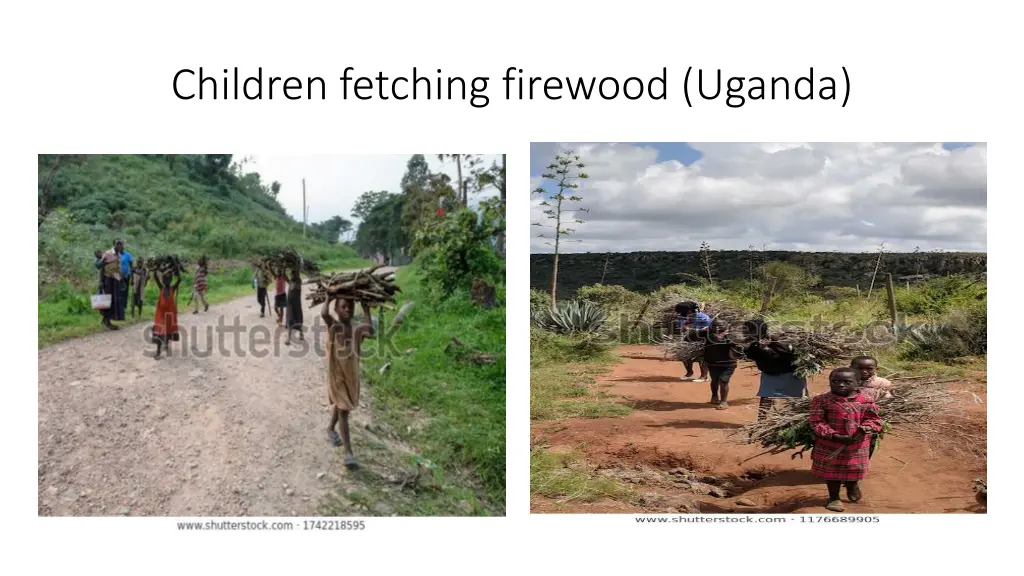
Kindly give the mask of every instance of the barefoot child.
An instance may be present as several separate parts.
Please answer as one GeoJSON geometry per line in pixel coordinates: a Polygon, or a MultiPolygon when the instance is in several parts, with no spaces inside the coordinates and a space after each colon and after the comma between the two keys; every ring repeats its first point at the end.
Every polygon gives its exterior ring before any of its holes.
{"type": "Polygon", "coordinates": [[[138,315],[141,316],[144,303],[144,294],[148,279],[148,271],[142,258],[135,265],[132,275],[132,291],[131,314],[132,318],[136,318],[136,309],[138,309],[138,315]]]}
{"type": "Polygon", "coordinates": [[[303,329],[303,315],[301,289],[302,283],[299,271],[296,267],[292,272],[288,287],[287,298],[286,320],[287,336],[285,344],[290,345],[292,331],[297,329],[299,340],[304,340],[303,329]]]}
{"type": "Polygon", "coordinates": [[[715,319],[711,324],[704,350],[704,360],[710,373],[711,404],[721,411],[728,408],[729,383],[738,363],[738,358],[742,351],[739,347],[731,342],[727,325],[715,319]]]}
{"type": "MultiPolygon", "coordinates": [[[[880,399],[891,396],[892,382],[887,379],[876,376],[877,360],[870,356],[857,356],[851,362],[851,367],[858,372],[859,393],[875,403],[880,399]]],[[[869,452],[869,458],[873,456],[878,440],[877,436],[872,436],[869,452]]]]}
{"type": "Polygon", "coordinates": [[[166,348],[169,354],[169,342],[179,340],[177,302],[177,293],[181,280],[180,271],[175,270],[174,272],[168,272],[162,275],[156,273],[154,277],[159,290],[159,296],[157,304],[153,330],[153,341],[157,346],[155,359],[160,359],[161,348],[166,348]],[[174,282],[171,286],[172,276],[174,282]]]}
{"type": "Polygon", "coordinates": [[[745,356],[754,362],[761,372],[759,389],[757,394],[760,399],[758,410],[758,420],[764,419],[770,411],[776,398],[802,398],[807,389],[806,379],[796,376],[796,355],[791,346],[771,340],[766,322],[758,319],[745,322],[743,326],[744,338],[749,344],[744,351],[745,356]]]}
{"type": "Polygon", "coordinates": [[[328,339],[326,351],[328,399],[332,407],[331,420],[328,429],[328,436],[334,446],[344,445],[346,455],[344,464],[350,468],[356,468],[356,462],[351,446],[349,426],[349,413],[358,407],[360,391],[360,358],[362,341],[374,333],[369,306],[363,302],[364,323],[354,327],[351,322],[353,313],[354,301],[329,297],[322,310],[322,317],[328,327],[328,339]],[[332,317],[330,312],[332,301],[337,318],[332,317]],[[340,419],[340,438],[335,428],[340,419]]]}
{"type": "Polygon", "coordinates": [[[286,280],[283,269],[279,269],[275,271],[275,291],[274,310],[277,315],[277,324],[282,325],[284,312],[287,305],[286,280]]]}
{"type": "Polygon", "coordinates": [[[862,494],[858,483],[867,475],[869,464],[869,448],[872,436],[882,430],[883,424],[876,404],[857,392],[857,372],[852,368],[845,367],[833,370],[829,376],[830,392],[816,396],[811,401],[809,423],[816,437],[812,455],[812,473],[826,481],[829,496],[826,509],[836,512],[845,511],[839,495],[841,487],[845,484],[849,501],[855,503],[861,500],[862,494]]]}
{"type": "Polygon", "coordinates": [[[194,314],[198,314],[199,301],[201,299],[204,305],[204,312],[208,310],[209,306],[206,298],[207,288],[207,257],[204,255],[199,259],[194,278],[193,287],[194,314]]]}

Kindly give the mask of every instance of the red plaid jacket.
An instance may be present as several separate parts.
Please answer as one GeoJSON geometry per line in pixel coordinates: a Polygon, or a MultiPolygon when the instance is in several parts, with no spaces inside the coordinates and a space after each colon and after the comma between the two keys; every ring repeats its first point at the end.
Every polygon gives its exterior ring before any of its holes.
{"type": "Polygon", "coordinates": [[[814,397],[811,402],[809,423],[817,438],[812,454],[812,472],[827,480],[856,481],[866,477],[868,467],[871,436],[860,432],[860,426],[867,426],[874,434],[882,430],[882,422],[876,404],[858,392],[846,398],[835,395],[830,392],[814,397]],[[852,443],[844,443],[833,439],[834,434],[855,435],[852,443]]]}

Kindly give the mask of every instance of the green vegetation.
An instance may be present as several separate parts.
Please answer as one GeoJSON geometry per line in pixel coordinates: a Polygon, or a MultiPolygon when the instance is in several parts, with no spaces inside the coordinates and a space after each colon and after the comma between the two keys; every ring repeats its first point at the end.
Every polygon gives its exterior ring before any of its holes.
{"type": "Polygon", "coordinates": [[[557,500],[559,503],[576,502],[593,502],[606,498],[629,502],[636,496],[632,488],[613,479],[598,476],[588,468],[582,456],[572,452],[554,452],[536,449],[531,452],[530,464],[531,468],[531,496],[541,496],[557,500]]]}
{"type": "MultiPolygon", "coordinates": [[[[311,225],[303,238],[303,225],[288,216],[276,198],[282,187],[279,183],[264,184],[257,173],[243,173],[244,161],[233,162],[231,155],[38,155],[39,189],[38,277],[39,347],[101,330],[99,314],[91,309],[89,295],[95,292],[99,281],[92,252],[111,248],[114,238],[124,239],[126,248],[136,259],[172,253],[188,258],[192,264],[204,253],[211,259],[208,298],[212,304],[251,293],[252,272],[245,261],[254,253],[281,245],[291,246],[328,269],[357,268],[365,264],[350,247],[338,243],[339,235],[351,228],[351,223],[339,216],[311,225]]],[[[154,284],[147,287],[145,315],[152,318],[157,294],[154,284]]],[[[182,306],[190,294],[191,275],[184,276],[179,301],[182,306]]]]}
{"type": "MultiPolygon", "coordinates": [[[[399,270],[397,281],[403,288],[403,299],[416,302],[393,337],[394,349],[388,350],[385,338],[381,338],[374,354],[364,360],[368,384],[373,396],[374,416],[418,448],[423,458],[436,466],[437,486],[431,493],[434,504],[429,508],[438,513],[446,506],[467,501],[478,514],[503,514],[505,497],[505,309],[503,305],[483,311],[470,302],[465,290],[445,298],[424,282],[424,272],[419,265],[399,270]],[[446,350],[453,335],[472,348],[493,355],[495,363],[480,365],[460,359],[446,350]],[[390,367],[380,376],[379,369],[386,364],[390,367]]],[[[498,286],[499,300],[504,302],[504,286],[498,286]]]]}

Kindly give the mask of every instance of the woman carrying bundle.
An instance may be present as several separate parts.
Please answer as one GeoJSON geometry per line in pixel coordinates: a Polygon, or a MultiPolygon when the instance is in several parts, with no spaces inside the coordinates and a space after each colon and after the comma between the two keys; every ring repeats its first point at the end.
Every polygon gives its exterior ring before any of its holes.
{"type": "Polygon", "coordinates": [[[287,306],[287,284],[283,267],[278,267],[275,271],[275,289],[274,310],[277,315],[277,324],[282,325],[284,313],[287,306]]]}
{"type": "Polygon", "coordinates": [[[122,301],[124,295],[121,290],[121,256],[114,248],[100,254],[95,261],[95,265],[100,271],[100,293],[110,295],[111,301],[109,308],[102,310],[102,325],[109,330],[118,330],[117,326],[113,325],[111,321],[124,321],[125,306],[122,301]]]}
{"type": "MultiPolygon", "coordinates": [[[[677,317],[677,326],[683,337],[684,341],[691,342],[698,342],[706,339],[711,322],[711,318],[706,314],[700,312],[697,302],[687,301],[676,305],[675,309],[677,317]]],[[[707,380],[708,374],[708,367],[703,358],[697,359],[692,359],[686,362],[686,374],[680,378],[684,381],[703,382],[707,380]],[[693,378],[693,365],[695,361],[700,363],[700,378],[693,378]]]]}
{"type": "Polygon", "coordinates": [[[796,376],[796,356],[791,345],[784,344],[770,339],[767,324],[760,319],[744,322],[743,328],[746,341],[750,342],[744,351],[747,358],[753,361],[761,372],[760,385],[758,393],[760,400],[758,411],[758,419],[763,419],[771,408],[775,398],[802,398],[807,390],[807,380],[796,376]]]}
{"type": "Polygon", "coordinates": [[[729,383],[738,363],[738,357],[743,351],[731,341],[727,324],[717,319],[711,322],[706,344],[704,350],[704,360],[710,372],[711,399],[710,403],[720,410],[724,410],[728,408],[729,383]]]}
{"type": "Polygon", "coordinates": [[[830,392],[815,397],[811,400],[809,423],[816,437],[812,455],[812,472],[826,482],[828,491],[827,510],[843,513],[844,507],[840,499],[841,487],[845,485],[849,501],[853,503],[859,502],[863,496],[858,482],[867,476],[870,458],[869,451],[871,439],[883,429],[883,423],[878,413],[878,406],[858,391],[858,374],[853,368],[846,367],[833,370],[829,377],[830,392]]]}

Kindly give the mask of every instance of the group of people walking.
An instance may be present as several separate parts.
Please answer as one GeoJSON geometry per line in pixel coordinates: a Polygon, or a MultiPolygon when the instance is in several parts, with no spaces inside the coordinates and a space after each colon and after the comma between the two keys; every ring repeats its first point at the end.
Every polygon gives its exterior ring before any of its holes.
{"type": "MultiPolygon", "coordinates": [[[[876,402],[891,393],[893,383],[877,375],[877,360],[869,355],[853,358],[850,366],[837,368],[829,374],[829,392],[811,398],[809,424],[816,438],[812,454],[812,472],[827,483],[828,495],[827,509],[838,512],[845,510],[839,495],[842,487],[846,486],[848,501],[857,503],[863,496],[858,482],[865,477],[883,425],[876,402]]],[[[728,408],[729,384],[741,358],[752,360],[760,372],[758,419],[766,418],[776,400],[809,396],[806,378],[797,377],[796,354],[792,346],[770,339],[766,322],[759,319],[744,321],[737,338],[732,336],[728,325],[701,312],[697,303],[688,301],[676,305],[677,325],[683,338],[692,342],[704,341],[703,357],[686,363],[685,381],[704,382],[710,380],[711,404],[721,411],[728,408]],[[700,378],[694,378],[693,363],[700,364],[700,378]]]]}

